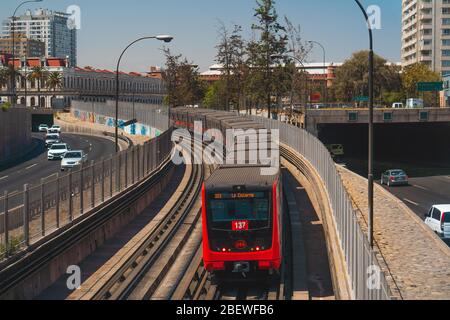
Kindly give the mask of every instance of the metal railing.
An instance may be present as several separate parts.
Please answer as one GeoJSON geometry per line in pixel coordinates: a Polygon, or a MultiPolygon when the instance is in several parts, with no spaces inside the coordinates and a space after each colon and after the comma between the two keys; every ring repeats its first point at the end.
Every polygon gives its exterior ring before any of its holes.
{"type": "Polygon", "coordinates": [[[345,256],[353,291],[354,298],[358,300],[391,300],[391,294],[386,276],[380,267],[374,251],[370,247],[369,243],[358,221],[357,214],[352,205],[350,197],[346,190],[338,172],[335,163],[331,157],[329,152],[319,139],[302,129],[277,121],[255,116],[248,116],[270,129],[278,129],[280,133],[280,142],[290,147],[306,158],[316,169],[324,183],[330,200],[337,233],[340,239],[340,244],[345,256]],[[375,273],[380,269],[379,278],[375,273]]]}
{"type": "Polygon", "coordinates": [[[137,145],[108,157],[82,164],[80,167],[64,173],[58,173],[42,180],[40,184],[31,186],[26,184],[22,191],[0,195],[0,261],[14,255],[73,222],[91,210],[97,207],[138,183],[160,168],[161,164],[170,158],[172,149],[171,137],[172,133],[171,128],[158,137],[151,140],[142,145],[137,145]]]}

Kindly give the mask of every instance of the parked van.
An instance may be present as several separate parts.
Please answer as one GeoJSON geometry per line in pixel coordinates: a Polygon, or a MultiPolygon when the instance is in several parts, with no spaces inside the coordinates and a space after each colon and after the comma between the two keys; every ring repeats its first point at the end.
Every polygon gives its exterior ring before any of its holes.
{"type": "Polygon", "coordinates": [[[424,103],[423,99],[419,99],[411,98],[412,99],[407,99],[406,104],[406,108],[424,108],[424,103]]]}

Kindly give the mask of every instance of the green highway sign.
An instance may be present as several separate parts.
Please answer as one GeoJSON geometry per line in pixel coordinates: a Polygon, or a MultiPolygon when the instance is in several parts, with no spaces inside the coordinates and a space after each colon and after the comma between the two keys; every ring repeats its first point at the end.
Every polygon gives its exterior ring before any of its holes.
{"type": "Polygon", "coordinates": [[[354,101],[359,102],[367,102],[369,101],[369,97],[365,96],[356,96],[358,97],[354,97],[354,101]]]}
{"type": "Polygon", "coordinates": [[[419,82],[417,85],[417,90],[420,92],[443,91],[443,82],[419,82]]]}

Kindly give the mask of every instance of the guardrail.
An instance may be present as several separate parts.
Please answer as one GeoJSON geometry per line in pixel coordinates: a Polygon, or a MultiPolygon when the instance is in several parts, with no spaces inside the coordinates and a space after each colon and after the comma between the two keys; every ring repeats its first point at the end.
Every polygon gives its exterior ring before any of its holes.
{"type": "Polygon", "coordinates": [[[356,212],[353,208],[351,200],[340,177],[335,164],[328,151],[321,141],[304,130],[275,120],[271,120],[255,116],[248,116],[252,119],[263,124],[269,129],[278,129],[280,133],[280,142],[290,147],[306,158],[316,169],[323,181],[330,200],[335,224],[340,240],[340,244],[345,256],[350,278],[351,279],[354,298],[358,300],[391,300],[391,295],[388,283],[386,279],[386,275],[381,271],[379,279],[381,283],[372,283],[373,269],[374,266],[381,270],[378,261],[374,252],[370,247],[369,243],[366,236],[359,225],[356,212]],[[375,285],[370,289],[369,284],[375,285]]]}
{"type": "Polygon", "coordinates": [[[0,198],[0,261],[12,256],[61,228],[72,223],[89,211],[103,204],[129,188],[142,181],[165,161],[171,154],[171,142],[172,128],[158,137],[151,140],[142,145],[137,145],[108,157],[82,165],[81,167],[64,174],[57,173],[43,181],[39,185],[31,186],[25,185],[23,191],[12,193],[5,192],[0,198]]]}

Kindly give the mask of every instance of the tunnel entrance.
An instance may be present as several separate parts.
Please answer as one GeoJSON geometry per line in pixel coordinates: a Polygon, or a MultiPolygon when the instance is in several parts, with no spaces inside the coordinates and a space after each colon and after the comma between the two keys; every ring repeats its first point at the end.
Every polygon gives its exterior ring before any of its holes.
{"type": "MultiPolygon", "coordinates": [[[[450,174],[450,139],[448,139],[450,131],[450,123],[395,123],[384,124],[375,124],[374,131],[374,144],[375,172],[378,176],[385,170],[399,168],[407,170],[413,175],[418,176],[450,174]]],[[[340,144],[344,145],[345,155],[342,160],[355,172],[366,175],[367,171],[368,137],[368,124],[322,124],[318,126],[319,132],[319,139],[325,144],[340,144]]]]}
{"type": "Polygon", "coordinates": [[[32,132],[38,132],[39,130],[39,125],[43,124],[47,124],[50,127],[54,125],[54,118],[53,114],[32,114],[32,132]]]}

